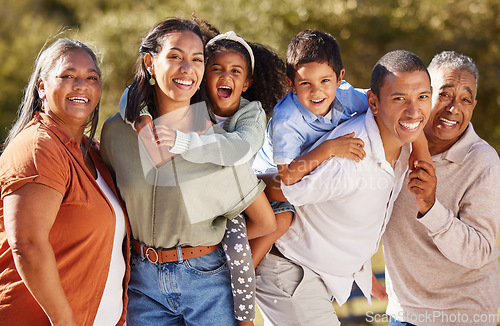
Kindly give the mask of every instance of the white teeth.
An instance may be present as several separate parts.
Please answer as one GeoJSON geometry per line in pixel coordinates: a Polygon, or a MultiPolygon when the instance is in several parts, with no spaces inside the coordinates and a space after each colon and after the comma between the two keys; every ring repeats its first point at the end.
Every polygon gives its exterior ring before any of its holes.
{"type": "Polygon", "coordinates": [[[315,103],[320,103],[325,99],[321,99],[317,100],[310,100],[315,103]]]}
{"type": "Polygon", "coordinates": [[[450,127],[455,125],[459,123],[456,121],[452,121],[445,118],[440,117],[439,120],[445,124],[445,125],[450,126],[450,127]]]}
{"type": "Polygon", "coordinates": [[[81,97],[73,97],[68,99],[71,101],[81,103],[88,103],[89,101],[89,99],[81,97]]]}
{"type": "Polygon", "coordinates": [[[174,82],[182,85],[190,86],[194,83],[193,82],[192,80],[187,81],[179,79],[174,79],[174,82]]]}
{"type": "Polygon", "coordinates": [[[412,130],[417,128],[420,124],[420,122],[415,122],[411,123],[405,122],[399,122],[400,125],[407,129],[408,129],[412,130]]]}
{"type": "Polygon", "coordinates": [[[223,89],[231,90],[231,87],[227,86],[221,86],[218,88],[223,89]]]}

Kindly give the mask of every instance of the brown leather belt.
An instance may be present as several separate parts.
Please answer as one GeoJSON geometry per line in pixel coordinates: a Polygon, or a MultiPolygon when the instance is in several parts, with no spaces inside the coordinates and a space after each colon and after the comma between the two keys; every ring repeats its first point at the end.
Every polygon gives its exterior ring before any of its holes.
{"type": "Polygon", "coordinates": [[[165,249],[159,249],[143,245],[138,241],[132,238],[132,246],[136,252],[141,254],[151,262],[154,263],[160,263],[180,261],[188,259],[200,257],[207,254],[212,252],[218,248],[219,244],[208,246],[185,247],[181,247],[182,258],[178,257],[177,248],[165,249]]]}

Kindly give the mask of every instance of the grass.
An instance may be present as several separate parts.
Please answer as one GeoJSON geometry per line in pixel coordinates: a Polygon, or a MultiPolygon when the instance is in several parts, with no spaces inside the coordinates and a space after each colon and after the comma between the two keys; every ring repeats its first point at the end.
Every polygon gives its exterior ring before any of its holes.
{"type": "MultiPolygon", "coordinates": [[[[387,302],[381,301],[375,298],[372,298],[372,305],[370,306],[365,298],[354,298],[356,299],[351,299],[345,304],[341,306],[334,302],[335,311],[336,311],[343,326],[364,326],[362,325],[378,326],[387,325],[387,323],[370,323],[366,321],[362,321],[352,322],[342,321],[350,313],[358,315],[365,315],[368,311],[372,311],[374,313],[381,313],[385,312],[387,302]]],[[[372,265],[374,272],[384,272],[384,260],[382,251],[380,248],[372,259],[372,265]]],[[[260,313],[257,308],[256,317],[253,324],[256,326],[264,326],[264,321],[260,313]]],[[[497,245],[500,249],[500,236],[497,236],[497,245]]],[[[500,308],[497,313],[500,315],[500,308]]],[[[500,262],[500,256],[499,258],[499,264],[500,262]]],[[[497,324],[500,326],[500,323],[497,324]]]]}

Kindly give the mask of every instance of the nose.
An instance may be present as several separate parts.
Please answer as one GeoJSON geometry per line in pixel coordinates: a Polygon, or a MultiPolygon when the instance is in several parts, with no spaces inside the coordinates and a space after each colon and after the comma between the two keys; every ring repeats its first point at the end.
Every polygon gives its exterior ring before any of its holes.
{"type": "Polygon", "coordinates": [[[74,87],[76,89],[86,88],[87,86],[87,84],[85,78],[81,77],[76,77],[74,80],[73,88],[74,87]]]}
{"type": "Polygon", "coordinates": [[[320,91],[320,87],[318,85],[312,84],[311,85],[311,89],[310,93],[313,94],[315,94],[319,92],[320,91]]]}
{"type": "Polygon", "coordinates": [[[454,113],[456,113],[456,103],[455,99],[452,99],[449,104],[446,108],[446,110],[453,114],[454,113]]]}
{"type": "Polygon", "coordinates": [[[181,71],[187,72],[191,70],[192,69],[192,65],[190,61],[186,60],[183,60],[182,64],[181,65],[181,71]]]}
{"type": "Polygon", "coordinates": [[[413,101],[409,101],[406,107],[405,111],[407,115],[408,116],[413,118],[417,117],[419,113],[419,109],[415,102],[413,101]]]}
{"type": "Polygon", "coordinates": [[[223,78],[227,78],[231,75],[230,74],[227,70],[223,70],[222,72],[221,70],[220,77],[220,78],[225,79],[223,78]]]}

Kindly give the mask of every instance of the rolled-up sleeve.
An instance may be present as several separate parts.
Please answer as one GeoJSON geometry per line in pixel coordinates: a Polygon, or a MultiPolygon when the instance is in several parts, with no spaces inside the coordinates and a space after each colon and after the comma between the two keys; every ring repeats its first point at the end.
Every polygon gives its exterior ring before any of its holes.
{"type": "Polygon", "coordinates": [[[292,204],[296,206],[300,206],[310,204],[331,200],[337,197],[342,193],[342,189],[347,185],[348,179],[342,165],[337,159],[333,158],[324,162],[309,174],[303,177],[303,179],[296,183],[288,186],[281,182],[281,189],[286,199],[292,204]]]}

